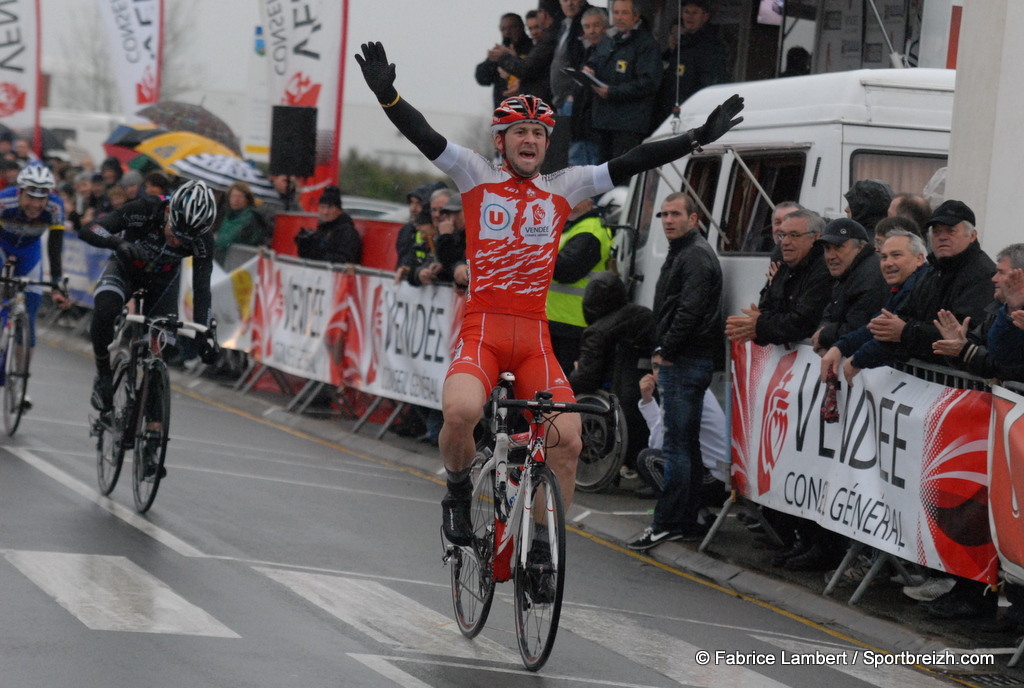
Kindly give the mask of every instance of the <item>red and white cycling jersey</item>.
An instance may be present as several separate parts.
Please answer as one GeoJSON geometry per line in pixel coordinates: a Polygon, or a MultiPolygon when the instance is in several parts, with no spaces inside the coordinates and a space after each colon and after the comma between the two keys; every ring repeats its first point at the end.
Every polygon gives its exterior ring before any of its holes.
{"type": "Polygon", "coordinates": [[[537,319],[546,319],[546,295],[551,282],[561,231],[572,208],[583,199],[611,190],[613,186],[606,163],[599,166],[570,167],[546,176],[536,176],[528,180],[518,178],[503,168],[496,168],[478,153],[449,142],[446,150],[432,163],[454,180],[461,192],[466,226],[466,251],[470,274],[470,284],[465,313],[490,313],[511,314],[537,319]]]}

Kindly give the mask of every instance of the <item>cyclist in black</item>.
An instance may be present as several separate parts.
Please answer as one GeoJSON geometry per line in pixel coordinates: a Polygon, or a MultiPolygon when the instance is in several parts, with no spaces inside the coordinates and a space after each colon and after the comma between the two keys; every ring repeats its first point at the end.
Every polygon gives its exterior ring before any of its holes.
{"type": "MultiPolygon", "coordinates": [[[[128,298],[137,290],[144,289],[146,315],[177,313],[181,260],[192,256],[193,321],[208,325],[211,304],[210,279],[212,273],[214,243],[211,231],[216,218],[216,204],[212,191],[202,182],[188,181],[170,197],[143,195],[81,230],[79,236],[87,243],[114,251],[95,289],[91,335],[97,370],[90,403],[98,410],[105,411],[112,406],[112,373],[108,348],[113,339],[116,320],[128,298]]],[[[218,348],[212,334],[195,338],[200,359],[209,364],[216,360],[218,348]]]]}

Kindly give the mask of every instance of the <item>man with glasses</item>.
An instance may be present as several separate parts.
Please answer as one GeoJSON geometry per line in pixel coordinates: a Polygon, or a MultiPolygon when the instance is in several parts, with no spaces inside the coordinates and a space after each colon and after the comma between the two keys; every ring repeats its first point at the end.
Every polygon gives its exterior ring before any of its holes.
{"type": "Polygon", "coordinates": [[[820,324],[823,312],[831,297],[832,278],[825,263],[823,246],[817,240],[824,227],[824,220],[815,212],[802,208],[786,216],[774,235],[783,261],[762,290],[759,303],[741,310],[742,314],[730,316],[726,322],[726,332],[733,342],[754,341],[758,345],[795,343],[812,336],[820,324]]]}
{"type": "Polygon", "coordinates": [[[653,522],[641,536],[628,545],[631,550],[645,551],[663,542],[675,540],[700,540],[706,531],[707,524],[698,524],[699,489],[703,482],[703,469],[700,444],[700,430],[704,396],[711,383],[717,355],[722,350],[722,272],[717,256],[700,231],[695,205],[685,193],[677,192],[667,196],[658,215],[669,243],[669,251],[661,270],[655,290],[656,346],[651,362],[659,369],[657,384],[661,398],[664,433],[662,452],[665,463],[663,492],[655,507],[653,522]]]}

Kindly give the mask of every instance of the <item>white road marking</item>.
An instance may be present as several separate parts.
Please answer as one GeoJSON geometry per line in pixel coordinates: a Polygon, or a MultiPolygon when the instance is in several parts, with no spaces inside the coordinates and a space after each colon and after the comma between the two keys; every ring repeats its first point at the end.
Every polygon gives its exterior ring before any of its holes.
{"type": "MultiPolygon", "coordinates": [[[[486,673],[510,674],[527,677],[532,676],[524,672],[522,667],[513,668],[485,666],[407,657],[385,657],[353,653],[349,653],[349,656],[376,670],[404,687],[417,688],[423,684],[419,680],[389,664],[391,662],[407,664],[416,664],[472,670],[475,675],[486,673]],[[406,684],[405,679],[417,682],[406,684]],[[379,670],[378,666],[385,670],[379,670]]],[[[541,681],[545,684],[555,681],[569,681],[574,683],[622,688],[656,688],[649,685],[573,676],[552,674],[545,671],[540,675],[541,681]]]]}
{"type": "MultiPolygon", "coordinates": [[[[885,666],[878,668],[863,663],[864,650],[848,649],[846,653],[852,663],[848,665],[839,664],[829,667],[835,670],[860,680],[877,688],[940,688],[950,685],[947,680],[933,676],[907,666],[885,666]],[[855,658],[853,653],[859,653],[855,658]]],[[[776,637],[753,635],[752,637],[780,648],[790,653],[813,653],[818,652],[835,655],[836,649],[830,646],[776,637]]],[[[960,651],[952,650],[955,655],[960,651]]]]}
{"type": "Polygon", "coordinates": [[[190,635],[226,638],[241,637],[200,608],[193,605],[170,589],[167,585],[124,557],[44,552],[10,551],[4,557],[33,582],[90,629],[99,630],[190,635]]]}
{"type": "MultiPolygon", "coordinates": [[[[7,451],[69,489],[183,556],[190,557],[205,557],[203,553],[177,537],[153,524],[134,511],[120,505],[109,498],[103,496],[94,488],[83,483],[57,467],[27,450],[19,447],[3,447],[7,451]]],[[[130,479],[129,465],[127,461],[122,470],[123,479],[130,479]]]]}
{"type": "Polygon", "coordinates": [[[469,659],[506,663],[519,663],[519,657],[495,642],[480,636],[471,641],[464,638],[458,630],[453,620],[379,583],[369,580],[257,567],[257,570],[380,643],[399,650],[469,659]]]}
{"type": "Polygon", "coordinates": [[[694,658],[702,648],[642,625],[629,616],[563,606],[560,627],[644,666],[684,685],[705,688],[717,688],[728,685],[735,685],[747,688],[786,688],[786,684],[780,683],[755,671],[743,667],[733,666],[698,665],[694,658]]]}

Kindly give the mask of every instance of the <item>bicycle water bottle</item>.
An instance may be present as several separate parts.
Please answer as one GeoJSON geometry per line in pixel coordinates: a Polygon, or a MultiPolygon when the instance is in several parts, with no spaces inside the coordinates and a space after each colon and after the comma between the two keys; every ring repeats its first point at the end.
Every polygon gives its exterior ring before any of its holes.
{"type": "Polygon", "coordinates": [[[508,486],[506,494],[509,507],[513,506],[516,499],[519,487],[522,470],[522,466],[515,466],[508,472],[508,486]]]}

